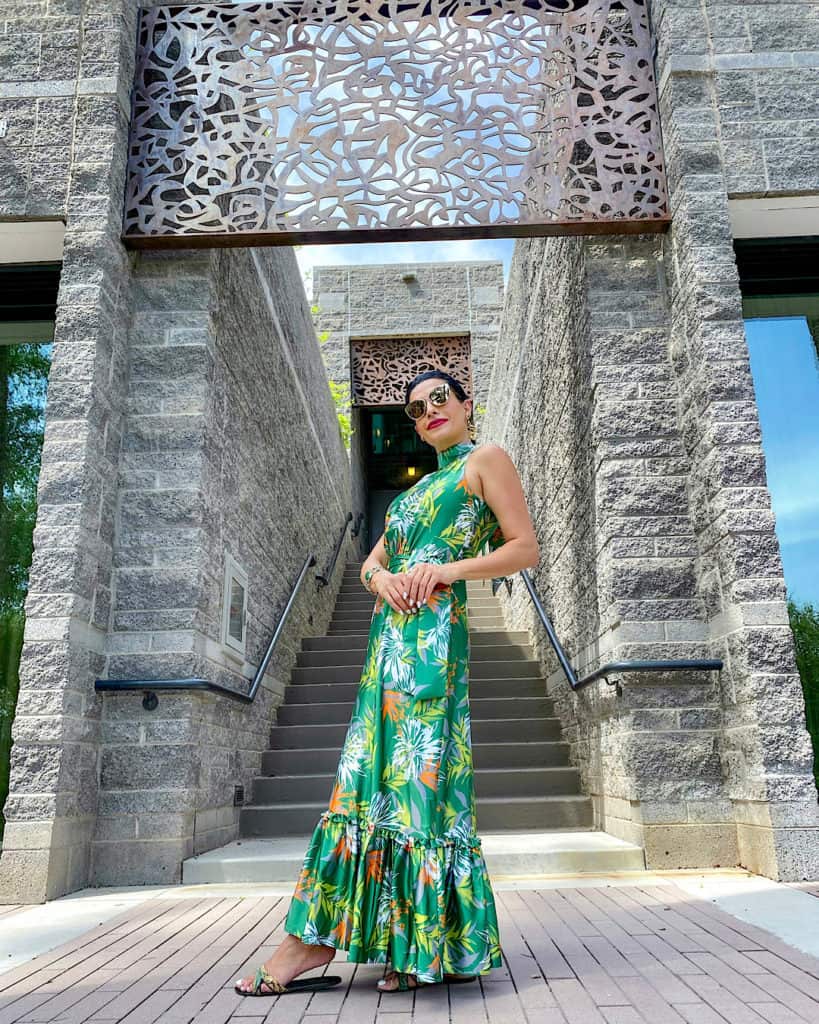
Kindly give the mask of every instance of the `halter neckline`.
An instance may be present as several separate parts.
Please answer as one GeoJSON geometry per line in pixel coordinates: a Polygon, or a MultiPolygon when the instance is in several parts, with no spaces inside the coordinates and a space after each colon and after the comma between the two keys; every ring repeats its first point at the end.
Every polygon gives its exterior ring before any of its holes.
{"type": "Polygon", "coordinates": [[[437,461],[439,469],[443,468],[456,459],[471,452],[476,446],[474,442],[472,440],[457,443],[437,453],[437,461]]]}

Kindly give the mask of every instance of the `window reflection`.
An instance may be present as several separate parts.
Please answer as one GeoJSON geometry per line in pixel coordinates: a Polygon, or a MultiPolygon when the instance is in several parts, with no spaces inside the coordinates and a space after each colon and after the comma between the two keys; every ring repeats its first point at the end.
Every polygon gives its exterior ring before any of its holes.
{"type": "MultiPolygon", "coordinates": [[[[24,609],[32,558],[33,534],[37,511],[37,489],[43,444],[46,394],[51,360],[59,265],[20,265],[0,266],[0,810],[7,799],[12,726],[19,688],[19,663],[25,622],[24,609]]],[[[5,822],[0,812],[0,837],[5,822]]]]}
{"type": "Polygon", "coordinates": [[[762,432],[769,488],[775,514],[785,577],[789,593],[798,601],[819,604],[819,409],[819,366],[815,344],[805,316],[752,318],[745,322],[762,432]]]}

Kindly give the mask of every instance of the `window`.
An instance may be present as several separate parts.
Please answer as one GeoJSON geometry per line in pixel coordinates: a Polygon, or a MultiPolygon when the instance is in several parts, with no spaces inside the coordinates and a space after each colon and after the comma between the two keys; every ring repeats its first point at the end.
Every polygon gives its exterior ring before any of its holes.
{"type": "Polygon", "coordinates": [[[789,601],[788,611],[795,642],[796,658],[804,695],[806,725],[814,747],[814,778],[819,789],[819,654],[815,640],[819,632],[819,401],[819,238],[815,237],[759,239],[735,242],[743,299],[743,307],[768,477],[789,601]]]}
{"type": "MultiPolygon", "coordinates": [[[[19,690],[19,666],[25,619],[24,612],[33,547],[33,534],[37,513],[37,489],[45,426],[45,401],[50,367],[60,263],[2,264],[0,268],[0,812],[8,792],[12,724],[19,690]]],[[[25,249],[25,239],[9,228],[0,232],[0,260],[25,249]]],[[[0,813],[0,837],[5,821],[0,813]]]]}
{"type": "Polygon", "coordinates": [[[736,243],[748,343],[759,412],[767,472],[788,593],[797,603],[809,603],[819,608],[819,386],[819,238],[787,239],[746,240],[736,243]]]}
{"type": "Polygon", "coordinates": [[[247,575],[230,554],[226,552],[223,597],[223,645],[228,653],[245,657],[248,580],[247,575]]]}

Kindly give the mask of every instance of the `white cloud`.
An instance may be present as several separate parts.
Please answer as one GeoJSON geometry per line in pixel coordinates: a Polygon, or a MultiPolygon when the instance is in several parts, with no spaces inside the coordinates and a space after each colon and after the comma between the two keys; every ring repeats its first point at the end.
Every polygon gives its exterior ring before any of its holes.
{"type": "Polygon", "coordinates": [[[772,458],[768,453],[768,482],[777,523],[777,533],[782,545],[797,544],[819,539],[819,489],[816,482],[819,477],[819,453],[809,449],[800,456],[793,452],[789,457],[780,451],[780,458],[772,458]]]}

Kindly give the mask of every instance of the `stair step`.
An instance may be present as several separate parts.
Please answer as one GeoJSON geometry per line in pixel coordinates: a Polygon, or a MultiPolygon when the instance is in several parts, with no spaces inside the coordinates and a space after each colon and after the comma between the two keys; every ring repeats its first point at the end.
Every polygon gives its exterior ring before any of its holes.
{"type": "MultiPolygon", "coordinates": [[[[346,593],[340,593],[336,605],[336,610],[344,609],[346,611],[359,610],[365,608],[375,608],[376,598],[375,594],[369,595],[364,591],[363,587],[359,587],[354,591],[346,593]]],[[[498,610],[501,606],[500,600],[496,597],[467,593],[467,605],[471,608],[476,609],[480,608],[490,611],[498,610]]]]}
{"type": "MultiPolygon", "coordinates": [[[[488,643],[506,643],[511,637],[511,642],[530,642],[530,636],[528,631],[509,631],[501,625],[477,626],[470,619],[469,628],[470,638],[474,638],[479,642],[484,640],[488,643]]],[[[345,642],[348,637],[362,639],[367,642],[369,635],[370,619],[366,623],[356,627],[329,627],[326,638],[338,639],[343,637],[345,642]]],[[[304,644],[309,639],[320,639],[318,638],[305,638],[304,644]]]]}
{"type": "MultiPolygon", "coordinates": [[[[297,667],[308,667],[356,665],[363,667],[366,645],[359,648],[347,648],[302,650],[297,653],[297,667]]],[[[532,660],[531,644],[489,644],[479,641],[470,648],[470,661],[507,661],[505,662],[532,660]]]]}
{"type": "MultiPolygon", "coordinates": [[[[376,599],[376,595],[370,595],[356,584],[355,589],[347,590],[342,587],[338,593],[335,610],[340,611],[346,611],[374,606],[376,599]]],[[[502,606],[499,599],[491,596],[491,593],[467,589],[466,594],[468,607],[480,608],[484,610],[501,610],[502,606]]]]}
{"type": "MultiPolygon", "coordinates": [[[[560,738],[560,723],[558,718],[518,719],[496,719],[472,720],[471,731],[473,743],[530,742],[549,740],[555,741],[560,738]]],[[[299,749],[303,747],[339,747],[343,744],[348,724],[337,724],[295,725],[280,725],[271,729],[270,742],[271,749],[299,749]]]]}
{"type": "MultiPolygon", "coordinates": [[[[477,620],[472,617],[468,618],[468,627],[471,634],[487,632],[504,633],[505,624],[500,615],[477,620]]],[[[371,620],[367,619],[366,621],[341,625],[331,624],[327,632],[327,636],[339,636],[354,635],[368,632],[371,620]]]]}
{"type": "MultiPolygon", "coordinates": [[[[544,696],[516,698],[501,697],[471,699],[470,706],[472,723],[485,720],[525,719],[532,720],[553,718],[553,702],[544,696]]],[[[277,725],[273,726],[273,730],[287,726],[331,724],[349,724],[354,706],[354,700],[319,703],[285,703],[279,706],[277,714],[277,725]]],[[[298,697],[301,688],[296,688],[298,697]]]]}
{"type": "MultiPolygon", "coordinates": [[[[345,568],[341,576],[342,583],[351,584],[355,584],[361,588],[360,576],[361,564],[349,569],[345,568]]],[[[467,588],[479,588],[484,589],[491,594],[491,580],[470,580],[466,580],[467,588]]]]}
{"type": "MultiPolygon", "coordinates": [[[[564,766],[560,767],[539,767],[524,769],[492,769],[475,772],[476,797],[481,798],[569,795],[578,795],[580,791],[579,773],[576,768],[564,766]]],[[[329,801],[335,776],[330,772],[319,774],[281,775],[254,778],[252,791],[252,805],[329,801]]]]}
{"type": "MultiPolygon", "coordinates": [[[[370,616],[365,619],[355,620],[331,621],[328,627],[326,635],[330,637],[363,634],[368,635],[372,620],[370,616]]],[[[506,632],[506,624],[501,615],[493,616],[468,616],[467,621],[469,631],[473,634],[489,631],[502,634],[506,632]]]]}
{"type": "MultiPolygon", "coordinates": [[[[319,704],[327,702],[354,701],[360,684],[356,682],[304,683],[289,686],[286,691],[284,706],[288,704],[319,704]]],[[[499,698],[544,697],[545,685],[541,678],[523,679],[469,680],[470,699],[499,698]]]]}
{"type": "MultiPolygon", "coordinates": [[[[562,741],[560,724],[545,690],[539,663],[533,658],[530,634],[524,630],[508,630],[488,581],[467,581],[470,652],[471,725],[479,829],[538,835],[534,848],[525,839],[508,861],[519,868],[557,856],[553,850],[544,851],[542,836],[592,827],[592,802],[581,794],[579,771],[568,763],[569,746],[562,741]]],[[[270,748],[262,755],[262,775],[252,782],[253,803],[240,810],[240,833],[247,848],[275,835],[281,852],[274,856],[293,879],[298,873],[307,839],[326,807],[354,705],[370,635],[375,600],[359,585],[360,564],[347,562],[327,635],[305,638],[270,737],[270,748]]],[[[218,861],[203,855],[184,863],[184,881],[211,870],[219,873],[218,861]]],[[[264,879],[271,882],[269,859],[264,879]]]]}
{"type": "Polygon", "coordinates": [[[563,829],[575,828],[592,829],[593,817],[591,800],[585,795],[555,795],[491,798],[477,797],[476,804],[477,826],[479,833],[484,830],[563,829]]]}
{"type": "MultiPolygon", "coordinates": [[[[564,741],[545,741],[532,742],[486,742],[475,744],[473,748],[473,761],[475,769],[546,767],[568,766],[569,746],[564,741]]],[[[319,748],[279,749],[269,749],[262,754],[262,773],[266,775],[288,774],[335,773],[339,759],[342,740],[335,745],[319,748]]]]}
{"type": "MultiPolygon", "coordinates": [[[[541,678],[539,663],[532,660],[504,661],[494,661],[479,659],[470,659],[470,678],[541,678]]],[[[363,665],[351,665],[298,667],[292,669],[291,680],[294,684],[308,683],[359,682],[363,665]]]]}
{"type": "MultiPolygon", "coordinates": [[[[346,617],[371,615],[375,606],[374,602],[366,597],[359,601],[345,600],[338,601],[333,610],[333,617],[346,617]]],[[[502,610],[498,603],[494,601],[475,600],[471,599],[467,602],[467,613],[484,615],[493,614],[502,614],[502,610]]]]}
{"type": "MultiPolygon", "coordinates": [[[[592,823],[591,800],[582,796],[561,796],[512,797],[476,799],[477,830],[500,830],[590,828],[592,823]]],[[[306,834],[315,828],[320,816],[327,808],[327,800],[298,803],[274,803],[241,808],[239,821],[240,835],[247,838],[306,834]]]]}
{"type": "MultiPolygon", "coordinates": [[[[302,650],[307,651],[334,650],[347,649],[360,651],[362,655],[366,652],[369,638],[369,630],[356,633],[349,633],[341,637],[330,635],[304,638],[302,642],[302,650]]],[[[531,649],[530,637],[527,631],[503,631],[499,630],[492,634],[484,632],[474,636],[470,634],[470,641],[474,647],[484,647],[491,644],[505,645],[514,645],[522,648],[531,649]]]]}
{"type": "MultiPolygon", "coordinates": [[[[481,844],[490,877],[495,881],[513,877],[592,873],[601,875],[645,870],[644,856],[641,848],[602,832],[541,830],[513,832],[481,832],[481,844]]],[[[186,885],[222,884],[284,883],[291,887],[298,879],[310,836],[306,835],[269,839],[244,839],[184,860],[182,867],[182,883],[186,885]]]]}

